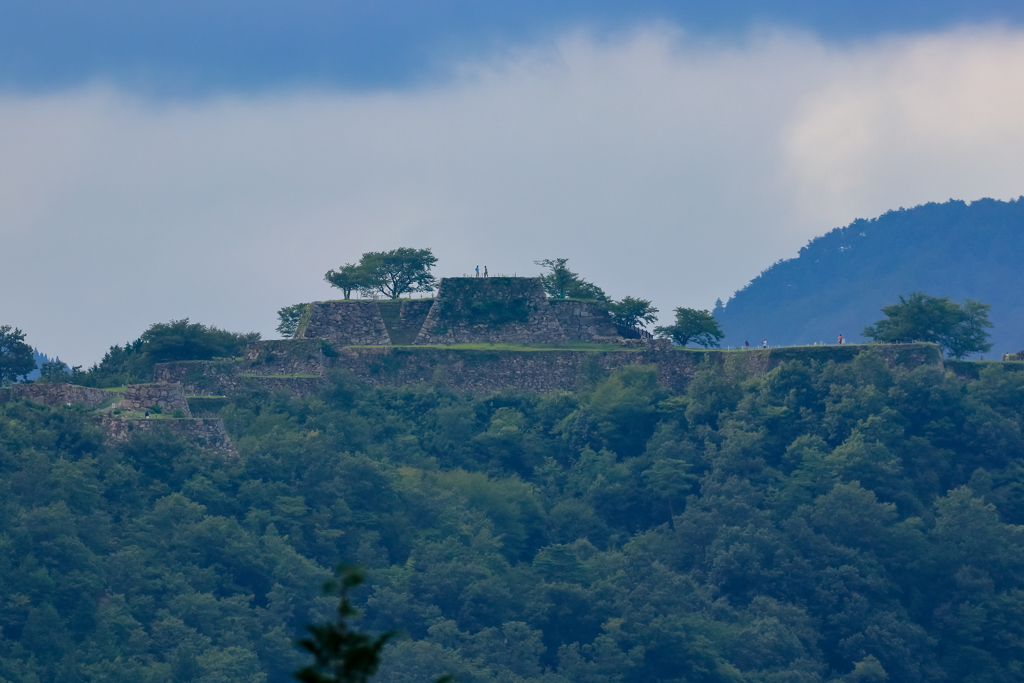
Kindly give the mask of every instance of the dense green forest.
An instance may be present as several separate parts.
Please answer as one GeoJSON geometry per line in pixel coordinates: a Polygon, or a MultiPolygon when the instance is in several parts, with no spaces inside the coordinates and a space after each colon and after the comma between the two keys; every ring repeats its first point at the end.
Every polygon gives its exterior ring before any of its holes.
{"type": "Polygon", "coordinates": [[[380,683],[427,682],[446,672],[465,683],[607,683],[679,681],[1020,681],[1024,676],[1024,495],[1024,376],[993,363],[969,383],[934,367],[889,370],[879,356],[865,351],[849,364],[784,364],[761,378],[739,381],[706,363],[682,396],[661,389],[651,367],[634,367],[600,378],[578,394],[454,394],[435,387],[369,388],[338,372],[320,396],[239,395],[221,410],[239,457],[216,455],[161,432],[141,432],[124,442],[107,442],[94,418],[72,407],[48,408],[22,402],[0,405],[0,678],[5,683],[55,683],[64,681],[246,683],[286,681],[306,661],[294,644],[306,624],[327,619],[337,604],[318,589],[341,559],[366,567],[367,585],[353,595],[367,631],[405,630],[385,651],[380,683]]]}
{"type": "Polygon", "coordinates": [[[780,261],[761,273],[714,313],[726,336],[723,345],[740,346],[766,339],[773,345],[835,343],[839,334],[850,341],[859,341],[865,327],[879,320],[878,310],[915,291],[962,302],[969,298],[991,305],[993,355],[1024,349],[1024,300],[1018,295],[1024,281],[1020,260],[1024,250],[1024,202],[983,199],[968,203],[954,200],[892,211],[872,220],[860,219],[815,239],[801,249],[797,258],[780,261]]]}

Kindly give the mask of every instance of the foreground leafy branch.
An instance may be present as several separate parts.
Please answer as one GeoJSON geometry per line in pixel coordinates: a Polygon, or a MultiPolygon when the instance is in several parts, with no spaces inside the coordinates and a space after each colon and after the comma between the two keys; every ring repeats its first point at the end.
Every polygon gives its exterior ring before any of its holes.
{"type": "Polygon", "coordinates": [[[348,599],[349,590],[363,582],[364,574],[359,567],[340,565],[336,571],[336,578],[325,583],[324,590],[326,594],[336,594],[340,597],[337,620],[320,625],[306,626],[312,637],[298,641],[298,645],[315,656],[315,663],[296,672],[295,677],[305,683],[365,683],[377,672],[381,660],[380,653],[387,641],[395,635],[394,631],[385,632],[375,639],[369,635],[349,628],[347,620],[359,614],[348,599]]]}

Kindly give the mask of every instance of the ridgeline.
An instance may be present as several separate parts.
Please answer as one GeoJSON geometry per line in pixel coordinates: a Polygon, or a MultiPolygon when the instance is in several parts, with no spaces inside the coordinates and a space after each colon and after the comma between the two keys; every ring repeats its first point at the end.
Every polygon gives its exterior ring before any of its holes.
{"type": "Polygon", "coordinates": [[[1024,283],[1021,261],[1024,256],[1024,202],[983,199],[969,203],[954,200],[892,211],[872,220],[861,219],[811,241],[796,258],[777,262],[732,296],[725,306],[713,311],[725,334],[724,345],[738,346],[767,339],[774,345],[834,343],[840,334],[852,341],[859,341],[865,326],[879,320],[881,307],[897,302],[899,296],[919,290],[933,296],[948,296],[959,303],[969,298],[991,304],[993,358],[1024,348],[1024,300],[1019,293],[1024,283]]]}

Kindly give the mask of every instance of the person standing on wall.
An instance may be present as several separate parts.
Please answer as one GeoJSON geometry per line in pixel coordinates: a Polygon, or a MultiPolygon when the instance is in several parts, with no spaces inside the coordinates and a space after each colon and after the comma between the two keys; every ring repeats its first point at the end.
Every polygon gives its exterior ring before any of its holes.
{"type": "Polygon", "coordinates": [[[841,334],[838,337],[838,344],[841,345],[843,344],[843,338],[841,334]]]}
{"type": "Polygon", "coordinates": [[[485,264],[484,271],[484,278],[488,278],[488,269],[486,265],[485,264]]]}
{"type": "Polygon", "coordinates": [[[478,277],[480,276],[480,270],[478,264],[475,269],[475,276],[478,277]]]}

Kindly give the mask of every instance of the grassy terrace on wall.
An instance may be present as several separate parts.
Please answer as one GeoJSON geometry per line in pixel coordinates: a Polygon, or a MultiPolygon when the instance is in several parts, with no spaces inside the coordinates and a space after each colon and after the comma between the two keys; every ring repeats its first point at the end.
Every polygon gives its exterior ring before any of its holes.
{"type": "Polygon", "coordinates": [[[1024,371],[1024,362],[1018,361],[970,361],[950,359],[944,361],[945,369],[964,379],[978,379],[982,370],[993,366],[998,367],[1005,372],[1019,372],[1024,371]]]}

